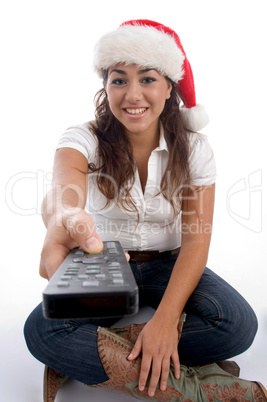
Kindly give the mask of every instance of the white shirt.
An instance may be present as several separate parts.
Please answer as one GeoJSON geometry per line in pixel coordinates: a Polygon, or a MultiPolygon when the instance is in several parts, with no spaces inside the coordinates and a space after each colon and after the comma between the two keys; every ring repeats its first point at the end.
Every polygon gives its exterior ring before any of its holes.
{"type": "MultiPolygon", "coordinates": [[[[136,169],[135,180],[131,193],[136,204],[139,215],[139,221],[137,225],[137,213],[124,210],[113,201],[106,207],[106,199],[95,184],[95,178],[98,173],[88,175],[88,194],[86,208],[93,217],[96,225],[96,229],[103,241],[110,240],[119,240],[125,250],[157,250],[162,251],[175,249],[181,245],[181,213],[174,217],[170,203],[161,195],[156,195],[160,190],[160,183],[168,161],[168,148],[164,136],[164,131],[161,126],[159,146],[151,152],[148,164],[148,175],[144,195],[142,189],[138,172],[136,169]]],[[[216,170],[213,152],[205,135],[197,133],[187,132],[190,137],[191,150],[189,162],[192,186],[210,185],[215,182],[216,170]]],[[[88,159],[88,163],[97,163],[97,153],[98,139],[88,130],[88,122],[82,125],[70,127],[60,138],[57,148],[69,147],[78,150],[88,159]]]]}

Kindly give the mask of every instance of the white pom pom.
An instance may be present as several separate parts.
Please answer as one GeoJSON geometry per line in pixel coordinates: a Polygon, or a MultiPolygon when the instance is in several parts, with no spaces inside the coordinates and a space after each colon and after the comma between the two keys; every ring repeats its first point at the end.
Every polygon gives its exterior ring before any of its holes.
{"type": "Polygon", "coordinates": [[[205,109],[203,105],[199,104],[191,108],[187,108],[183,107],[180,109],[182,122],[185,129],[196,132],[202,129],[206,126],[207,126],[209,122],[209,118],[205,109]]]}

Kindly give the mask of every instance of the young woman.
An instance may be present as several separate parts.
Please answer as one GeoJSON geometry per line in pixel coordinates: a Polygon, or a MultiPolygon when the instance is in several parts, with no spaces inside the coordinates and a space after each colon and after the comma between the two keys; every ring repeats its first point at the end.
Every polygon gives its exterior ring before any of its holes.
{"type": "Polygon", "coordinates": [[[62,320],[50,321],[43,318],[41,304],[32,312],[25,325],[25,336],[30,352],[46,365],[45,399],[53,402],[60,383],[70,377],[89,385],[96,385],[130,393],[139,399],[180,400],[202,401],[224,398],[228,391],[256,401],[264,400],[265,391],[263,385],[239,379],[235,363],[220,362],[243,352],[251,345],[257,330],[257,320],[251,308],[239,293],[206,266],[211,236],[216,172],[213,153],[205,136],[196,132],[208,123],[204,108],[196,104],[193,76],[189,62],[177,34],[163,25],[146,20],[124,22],[118,29],[103,36],[95,47],[94,68],[103,80],[103,89],[98,93],[95,121],[69,128],[60,139],[54,162],[53,186],[43,202],[43,217],[47,230],[41,257],[40,276],[50,279],[70,250],[78,245],[90,253],[101,252],[104,240],[119,240],[130,259],[130,264],[139,287],[141,305],[151,305],[156,311],[147,323],[122,329],[107,329],[114,323],[115,319],[62,320]]]}

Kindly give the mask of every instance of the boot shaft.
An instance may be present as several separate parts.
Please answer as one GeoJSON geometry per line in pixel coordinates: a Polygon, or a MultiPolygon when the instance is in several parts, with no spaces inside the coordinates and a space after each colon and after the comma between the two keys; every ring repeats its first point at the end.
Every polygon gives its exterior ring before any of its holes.
{"type": "Polygon", "coordinates": [[[105,388],[132,395],[138,399],[154,401],[169,401],[206,402],[219,401],[266,402],[266,389],[260,384],[240,379],[230,374],[223,370],[215,363],[197,367],[188,367],[181,365],[181,372],[179,381],[175,378],[173,366],[171,365],[166,391],[161,391],[158,387],[153,398],[149,397],[147,393],[148,388],[141,392],[138,387],[138,382],[141,363],[140,357],[131,362],[127,358],[134,344],[111,330],[111,329],[98,327],[98,345],[100,358],[109,380],[96,386],[105,388]]]}

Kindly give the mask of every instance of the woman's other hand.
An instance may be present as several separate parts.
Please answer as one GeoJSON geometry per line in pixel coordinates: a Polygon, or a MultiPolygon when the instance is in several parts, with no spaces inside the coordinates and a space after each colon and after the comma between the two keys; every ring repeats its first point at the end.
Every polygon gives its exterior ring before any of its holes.
{"type": "Polygon", "coordinates": [[[171,325],[167,325],[160,319],[154,316],[145,326],[141,332],[128,358],[129,360],[133,360],[139,356],[142,351],[142,359],[139,380],[139,390],[142,391],[145,389],[149,373],[151,372],[150,381],[148,385],[148,395],[152,398],[159,382],[160,388],[162,391],[166,390],[171,360],[173,364],[175,376],[178,380],[180,376],[180,365],[178,353],[178,334],[177,323],[172,323],[171,325]]]}

